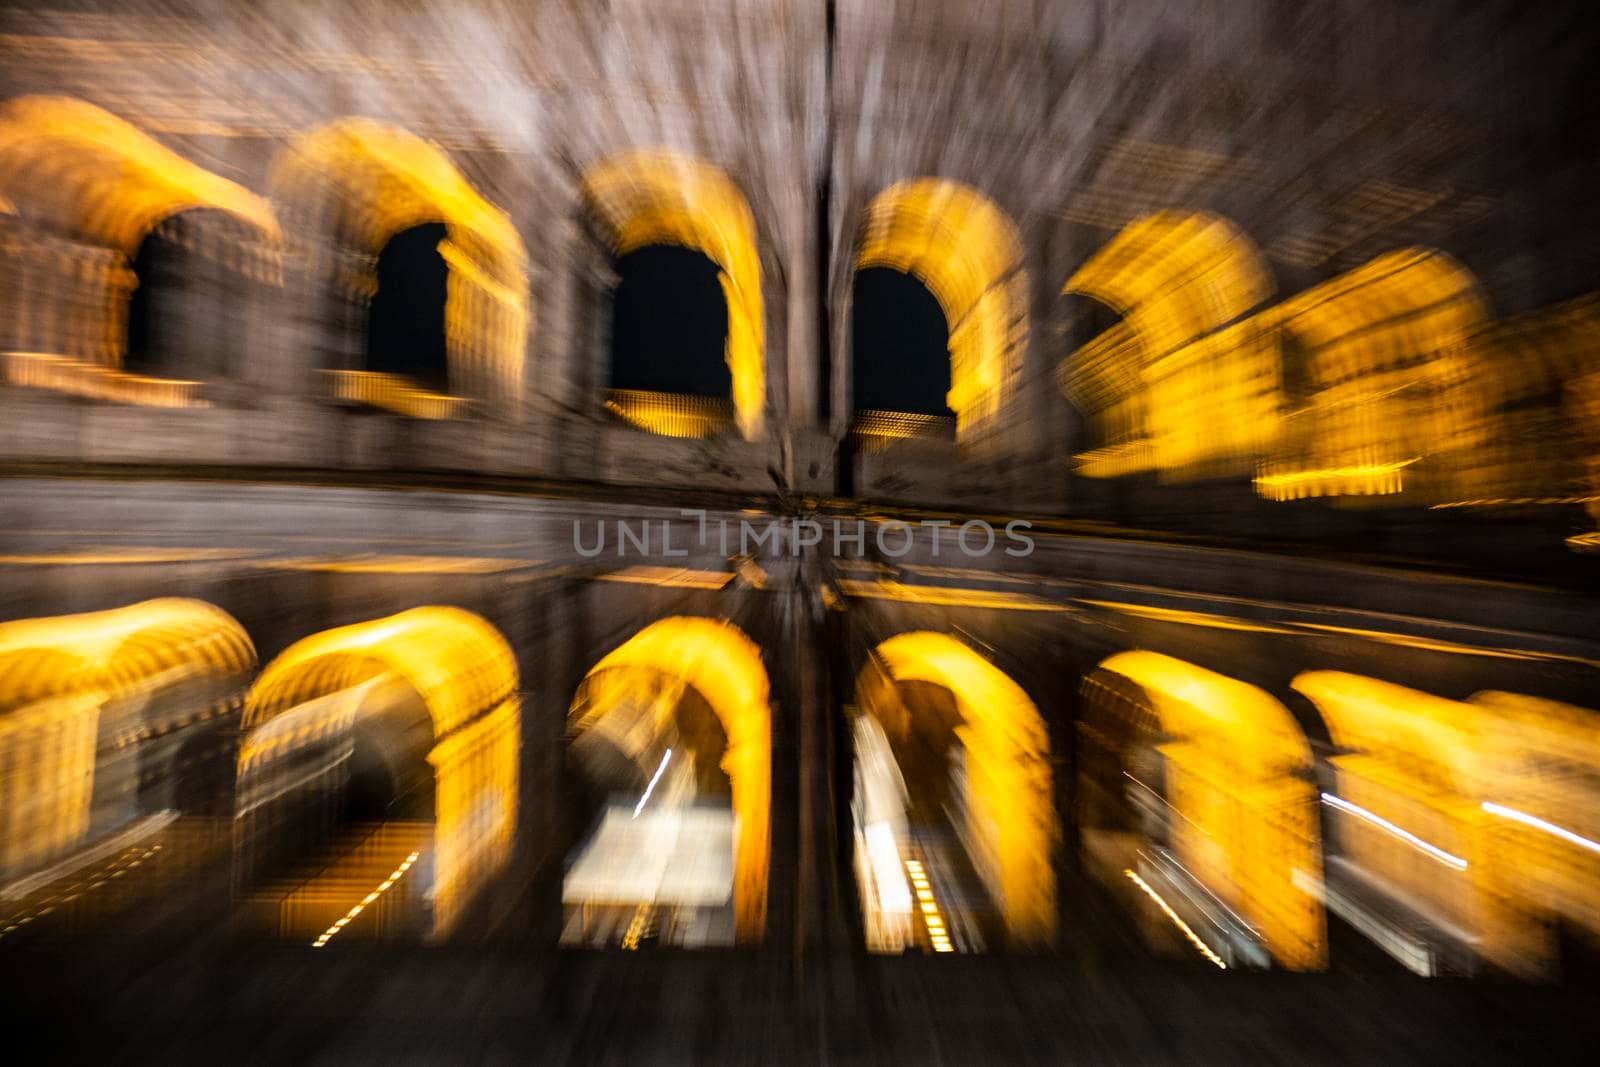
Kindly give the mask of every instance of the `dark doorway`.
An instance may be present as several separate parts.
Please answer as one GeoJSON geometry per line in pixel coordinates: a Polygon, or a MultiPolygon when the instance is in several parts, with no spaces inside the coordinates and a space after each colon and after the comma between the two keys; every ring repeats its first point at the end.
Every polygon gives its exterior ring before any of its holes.
{"type": "Polygon", "coordinates": [[[620,278],[613,300],[611,388],[723,398],[731,397],[733,379],[725,357],[728,317],[718,266],[700,252],[673,246],[648,246],[621,257],[615,265],[620,278]]]}
{"type": "Polygon", "coordinates": [[[947,327],[943,311],[932,293],[912,275],[885,268],[871,268],[858,271],[854,279],[852,322],[853,406],[856,411],[891,411],[952,418],[947,401],[951,380],[947,327]]]}
{"type": "Polygon", "coordinates": [[[370,304],[365,370],[404,376],[430,390],[447,394],[449,385],[445,316],[449,269],[438,247],[447,234],[443,223],[428,223],[402,231],[391,238],[378,257],[376,270],[377,290],[370,304]]]}

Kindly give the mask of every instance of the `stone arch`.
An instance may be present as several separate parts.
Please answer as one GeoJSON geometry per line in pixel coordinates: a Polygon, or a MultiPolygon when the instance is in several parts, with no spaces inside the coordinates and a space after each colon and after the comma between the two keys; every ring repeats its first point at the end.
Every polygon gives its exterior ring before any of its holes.
{"type": "Polygon", "coordinates": [[[457,608],[431,606],[315,634],[294,644],[268,665],[249,693],[243,724],[247,734],[239,756],[241,790],[317,742],[339,738],[359,721],[370,687],[397,682],[418,699],[426,713],[425,759],[434,776],[434,931],[448,931],[479,885],[507,862],[514,844],[520,740],[518,677],[514,654],[498,631],[481,617],[457,608]],[[290,716],[289,712],[310,707],[314,714],[290,716]]]}
{"type": "Polygon", "coordinates": [[[1476,280],[1467,269],[1441,252],[1420,247],[1392,252],[1280,303],[1263,316],[1305,353],[1309,401],[1295,416],[1296,432],[1285,438],[1283,454],[1255,480],[1259,494],[1277,500],[1324,496],[1374,496],[1404,492],[1418,462],[1470,454],[1489,438],[1490,381],[1481,374],[1470,338],[1487,325],[1487,306],[1476,280]]]}
{"type": "Polygon", "coordinates": [[[1418,902],[1472,939],[1470,950],[1514,972],[1531,975],[1545,970],[1551,949],[1547,931],[1531,917],[1524,880],[1529,874],[1508,850],[1508,826],[1480,805],[1482,799],[1504,792],[1502,772],[1513,757],[1517,740],[1500,696],[1463,703],[1374,678],[1337,671],[1309,671],[1296,676],[1291,685],[1315,704],[1327,723],[1336,750],[1329,760],[1333,768],[1340,827],[1337,850],[1345,862],[1381,877],[1401,899],[1418,902]]]}
{"type": "Polygon", "coordinates": [[[1258,929],[1275,961],[1292,969],[1319,969],[1326,964],[1326,940],[1321,903],[1305,888],[1320,882],[1322,869],[1311,748],[1287,707],[1254,686],[1159,653],[1132,650],[1109,657],[1084,683],[1087,715],[1101,714],[1104,744],[1118,745],[1139,739],[1158,748],[1165,760],[1165,802],[1181,817],[1168,825],[1172,852],[1192,875],[1258,929]]]}
{"type": "MultiPolygon", "coordinates": [[[[307,220],[313,231],[332,242],[331,254],[318,273],[332,280],[344,300],[364,310],[376,290],[376,259],[394,236],[425,224],[443,224],[446,235],[437,247],[448,268],[444,329],[452,393],[506,416],[520,412],[527,341],[531,325],[526,247],[509,217],[480,194],[438,146],[398,127],[365,118],[344,118],[302,133],[279,155],[268,182],[273,198],[307,220]]],[[[393,378],[336,367],[336,396],[421,417],[444,417],[460,413],[461,405],[450,398],[393,378]]]]}
{"type": "Polygon", "coordinates": [[[164,598],[99,612],[0,623],[0,754],[19,773],[6,776],[6,797],[0,812],[7,825],[0,839],[0,867],[18,870],[70,849],[92,832],[102,832],[169,804],[140,786],[169,787],[179,738],[193,739],[196,730],[221,730],[238,711],[244,686],[256,662],[255,649],[241,626],[226,612],[200,600],[164,598]]]}
{"type": "MultiPolygon", "coordinates": [[[[621,256],[651,245],[673,245],[702,253],[717,266],[727,312],[726,361],[731,373],[734,420],[745,439],[760,437],[765,421],[766,397],[765,334],[761,270],[754,217],[740,188],[720,169],[701,159],[664,149],[643,149],[625,152],[595,164],[583,176],[583,197],[613,254],[621,256]]],[[[663,430],[682,436],[678,429],[663,430]]],[[[639,421],[648,428],[652,421],[639,421]]]]}
{"type": "MultiPolygon", "coordinates": [[[[737,832],[734,854],[734,902],[736,934],[741,942],[759,941],[765,926],[770,842],[771,774],[771,713],[769,681],[759,647],[730,621],[702,617],[676,616],[657,621],[639,631],[591,667],[574,699],[571,714],[574,732],[589,729],[615,709],[618,697],[641,676],[651,681],[690,687],[708,703],[724,730],[728,742],[720,765],[730,781],[737,832]]],[[[676,699],[655,704],[653,726],[660,730],[676,705],[676,699]]]]}
{"type": "Polygon", "coordinates": [[[1014,223],[999,206],[976,189],[953,180],[925,177],[898,182],[880,191],[867,206],[860,233],[854,268],[885,267],[915,276],[934,295],[945,315],[949,336],[951,386],[947,403],[956,416],[958,442],[976,441],[993,432],[1022,379],[1028,341],[1028,281],[1021,238],[1014,223]]]}
{"type": "Polygon", "coordinates": [[[29,294],[9,324],[12,380],[127,402],[171,406],[196,402],[197,392],[149,378],[117,375],[126,350],[129,300],[139,283],[130,266],[143,241],[182,216],[229,221],[231,226],[208,221],[184,229],[183,247],[216,262],[239,278],[276,284],[281,282],[282,233],[270,204],[244,188],[183,158],[124,120],[82,100],[59,96],[26,96],[10,100],[0,112],[0,197],[9,200],[23,225],[16,233],[10,287],[29,294]]]}
{"type": "Polygon", "coordinates": [[[907,735],[914,727],[908,711],[892,692],[897,683],[924,682],[940,687],[953,695],[961,721],[955,733],[967,752],[968,797],[966,839],[984,855],[973,858],[976,866],[989,868],[988,881],[1012,939],[1020,944],[1047,944],[1056,933],[1056,883],[1053,860],[1061,829],[1054,808],[1048,732],[1037,706],[1017,683],[959,638],[931,631],[908,631],[879,643],[857,682],[856,700],[863,712],[877,718],[890,738],[907,735]]]}
{"type": "Polygon", "coordinates": [[[1061,365],[1062,390],[1091,421],[1094,449],[1078,458],[1081,472],[1090,477],[1110,477],[1154,469],[1171,478],[1249,461],[1276,439],[1281,399],[1281,359],[1272,334],[1248,314],[1273,294],[1272,276],[1254,243],[1230,221],[1205,212],[1162,211],[1133,221],[1084,263],[1068,280],[1062,292],[1090,299],[1116,317],[1113,324],[1069,353],[1061,365]]]}

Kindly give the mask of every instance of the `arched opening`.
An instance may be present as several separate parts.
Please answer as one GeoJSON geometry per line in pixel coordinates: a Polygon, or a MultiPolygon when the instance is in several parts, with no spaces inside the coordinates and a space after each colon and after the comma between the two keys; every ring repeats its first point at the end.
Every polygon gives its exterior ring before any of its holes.
{"type": "Polygon", "coordinates": [[[1475,693],[1467,703],[1487,711],[1479,744],[1489,752],[1493,786],[1479,808],[1495,820],[1499,860],[1494,870],[1509,875],[1512,890],[1526,896],[1531,914],[1554,929],[1554,968],[1564,983],[1593,986],[1600,978],[1600,898],[1594,892],[1600,873],[1600,802],[1600,719],[1595,710],[1522,694],[1490,691],[1475,693]]]}
{"type": "Polygon", "coordinates": [[[963,642],[944,634],[911,631],[880,643],[857,678],[853,721],[855,864],[868,947],[875,951],[973,952],[1005,946],[1038,946],[1051,942],[1056,930],[1056,888],[1053,862],[1060,829],[1053,802],[1048,737],[1040,712],[1017,684],[963,642]]]}
{"type": "MultiPolygon", "coordinates": [[[[856,259],[856,296],[889,298],[881,309],[876,298],[853,310],[852,338],[865,328],[871,338],[878,314],[885,314],[884,333],[902,332],[884,343],[898,349],[912,338],[908,325],[920,340],[914,353],[919,382],[899,382],[890,396],[907,395],[901,390],[916,390],[913,399],[919,408],[936,408],[932,383],[948,381],[942,404],[954,415],[956,438],[965,444],[984,439],[1003,426],[1002,413],[1018,387],[1028,336],[1028,283],[1020,237],[1013,223],[999,207],[975,189],[949,180],[924,178],[895,183],[874,197],[864,214],[856,259]],[[932,349],[933,319],[922,297],[894,278],[862,276],[876,267],[914,278],[938,303],[949,367],[935,376],[923,364],[932,349]]],[[[894,363],[859,368],[862,359],[874,363],[883,357],[879,352],[852,350],[852,383],[873,382],[893,373],[894,363]]],[[[909,423],[887,437],[912,435],[909,423]]],[[[869,410],[863,397],[857,396],[854,408],[869,410]]]]}
{"type": "Polygon", "coordinates": [[[1076,439],[1067,442],[1073,453],[1073,474],[1091,481],[1082,488],[1096,498],[1112,498],[1113,493],[1095,493],[1092,484],[1148,472],[1155,461],[1149,441],[1146,411],[1148,402],[1140,376],[1144,361],[1138,338],[1124,316],[1097,298],[1067,290],[1057,300],[1058,324],[1063,350],[1069,354],[1060,367],[1060,386],[1080,417],[1075,422],[1076,439]]]}
{"type": "Polygon", "coordinates": [[[644,628],[595,665],[576,694],[568,718],[567,778],[569,782],[568,865],[563,885],[563,944],[635,948],[653,945],[700,947],[760,941],[764,928],[769,844],[771,734],[767,676],[757,647],[731,623],[704,618],[673,617],[644,628]]]}
{"type": "Polygon", "coordinates": [[[1254,481],[1259,495],[1277,501],[1323,497],[1348,498],[1401,495],[1445,497],[1490,437],[1491,406],[1478,355],[1466,341],[1487,324],[1485,303],[1475,278],[1452,258],[1426,248],[1392,252],[1282,302],[1265,314],[1279,334],[1289,339],[1303,362],[1302,380],[1309,399],[1294,415],[1294,434],[1288,435],[1254,481]]]}
{"type": "Polygon", "coordinates": [[[146,907],[178,877],[227,869],[227,806],[232,794],[232,750],[240,704],[257,659],[249,638],[230,615],[201,601],[166,598],[100,612],[0,623],[0,826],[0,876],[9,881],[37,875],[51,905],[36,913],[30,934],[115,923],[127,908],[146,907]],[[46,876],[40,869],[61,861],[69,871],[95,870],[109,849],[128,860],[115,869],[115,893],[60,892],[60,872],[46,876]]]}
{"type": "Polygon", "coordinates": [[[761,273],[754,218],[741,191],[725,173],[701,160],[663,150],[643,150],[612,157],[590,168],[583,181],[586,222],[596,239],[589,271],[581,273],[579,336],[589,340],[579,358],[591,369],[596,392],[604,392],[606,410],[630,425],[665,436],[702,437],[717,434],[732,424],[748,440],[758,436],[766,419],[765,334],[761,273]],[[612,328],[609,342],[601,343],[600,322],[612,328]],[[712,300],[712,281],[722,299],[712,300]]]}
{"type": "Polygon", "coordinates": [[[134,286],[129,299],[123,370],[140,375],[205,381],[238,376],[242,368],[235,366],[246,337],[252,285],[249,248],[254,236],[248,227],[223,211],[203,208],[184,211],[167,218],[145,235],[131,261],[134,286]]]}
{"type": "Polygon", "coordinates": [[[898,437],[917,436],[954,440],[956,417],[949,404],[951,373],[948,330],[943,309],[928,288],[912,274],[884,267],[859,269],[854,276],[851,309],[853,431],[859,445],[867,449],[880,448],[898,437]]]}
{"type": "Polygon", "coordinates": [[[512,653],[495,629],[478,617],[457,609],[430,607],[314,635],[290,647],[263,672],[248,697],[239,765],[235,819],[236,882],[259,927],[322,947],[336,938],[443,936],[510,857],[515,825],[519,736],[516,669],[512,653]]]}
{"type": "Polygon", "coordinates": [[[26,350],[8,356],[10,380],[92,398],[154,406],[181,407],[206,403],[204,381],[244,370],[237,362],[258,286],[281,284],[281,233],[269,203],[241,187],[192,163],[122,119],[83,101],[64,97],[30,96],[10,100],[0,112],[0,196],[10,200],[18,215],[15,274],[29,294],[11,331],[26,350]]]}
{"type": "Polygon", "coordinates": [[[378,257],[375,270],[376,288],[369,305],[364,370],[408,378],[427,391],[449,393],[448,347],[446,318],[449,267],[439,249],[448,234],[443,222],[429,222],[401,231],[388,240],[378,257]]]}
{"type": "Polygon", "coordinates": [[[616,263],[618,281],[612,304],[611,390],[616,391],[666,393],[726,401],[732,391],[732,376],[725,358],[729,320],[717,265],[703,253],[692,249],[667,245],[650,245],[620,256],[616,263]]]}
{"type": "Polygon", "coordinates": [[[1162,211],[1133,221],[1078,268],[1064,286],[1066,336],[1061,382],[1068,397],[1085,416],[1089,439],[1074,466],[1087,478],[1115,478],[1151,471],[1170,482],[1246,474],[1277,438],[1281,403],[1280,357],[1270,322],[1249,316],[1273,291],[1272,277],[1250,238],[1225,219],[1203,212],[1162,211]]]}
{"type": "Polygon", "coordinates": [[[1579,726],[1550,704],[1503,694],[1484,694],[1464,703],[1372,678],[1334,671],[1309,671],[1290,683],[1323,714],[1333,743],[1331,788],[1320,797],[1329,814],[1327,882],[1344,918],[1402,964],[1421,974],[1470,973],[1487,964],[1527,978],[1551,974],[1556,943],[1534,903],[1549,886],[1540,877],[1562,839],[1504,816],[1509,811],[1575,823],[1575,812],[1593,809],[1584,787],[1567,792],[1568,812],[1547,805],[1557,791],[1547,788],[1565,777],[1558,750],[1592,751],[1592,727],[1579,726]],[[1526,790],[1530,779],[1544,778],[1545,789],[1526,790]]]}
{"type": "Polygon", "coordinates": [[[1078,811],[1085,868],[1121,899],[1152,949],[1180,957],[1200,957],[1222,969],[1279,966],[1295,970],[1319,969],[1326,964],[1326,937],[1320,900],[1321,858],[1311,751],[1289,709],[1258,688],[1158,653],[1139,651],[1112,656],[1085,680],[1079,731],[1078,811]]]}
{"type": "Polygon", "coordinates": [[[528,334],[531,326],[526,249],[514,223],[463,176],[443,149],[404,130],[372,120],[347,117],[299,135],[275,161],[269,180],[274,195],[322,245],[315,276],[305,279],[323,365],[336,400],[419,418],[454,418],[472,410],[510,417],[520,415],[528,334]]]}

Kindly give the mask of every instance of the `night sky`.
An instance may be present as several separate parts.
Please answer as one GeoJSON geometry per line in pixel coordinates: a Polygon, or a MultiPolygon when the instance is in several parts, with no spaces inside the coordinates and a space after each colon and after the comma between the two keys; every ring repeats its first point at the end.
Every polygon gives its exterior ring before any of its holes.
{"type": "Polygon", "coordinates": [[[854,408],[946,416],[952,415],[945,400],[951,384],[947,331],[943,311],[932,294],[912,276],[888,268],[872,268],[856,272],[854,283],[852,334],[854,408]]]}
{"type": "Polygon", "coordinates": [[[613,359],[611,384],[614,388],[661,391],[700,396],[730,397],[732,376],[725,360],[727,313],[716,264],[701,253],[679,247],[650,246],[621,257],[616,264],[620,279],[614,298],[612,331],[613,359]]]}
{"type": "Polygon", "coordinates": [[[442,223],[427,223],[401,232],[391,239],[380,254],[376,268],[378,288],[370,306],[366,369],[410,376],[427,387],[442,392],[448,391],[445,315],[448,267],[436,248],[447,234],[442,223]]]}

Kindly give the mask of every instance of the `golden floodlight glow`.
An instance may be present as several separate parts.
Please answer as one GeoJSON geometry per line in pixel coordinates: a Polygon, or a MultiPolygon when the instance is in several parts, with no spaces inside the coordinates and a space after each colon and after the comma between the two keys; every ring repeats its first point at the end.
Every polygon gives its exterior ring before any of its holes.
{"type": "Polygon", "coordinates": [[[431,606],[412,609],[397,615],[317,633],[295,643],[268,665],[252,688],[242,724],[249,731],[295,705],[358,685],[389,671],[401,676],[421,696],[433,721],[435,737],[442,737],[517,695],[517,672],[514,654],[496,629],[480,617],[458,608],[431,606]]]}
{"type": "Polygon", "coordinates": [[[1089,477],[1114,477],[1154,468],[1170,478],[1230,473],[1276,440],[1281,403],[1281,359],[1275,336],[1258,321],[1243,317],[1273,293],[1273,280],[1253,242],[1227,220],[1205,213],[1165,211],[1134,220],[1072,275],[1063,292],[1090,297],[1120,315],[1122,320],[1072,353],[1063,366],[1062,385],[1069,398],[1094,420],[1100,447],[1078,457],[1079,471],[1089,477]]]}
{"type": "Polygon", "coordinates": [[[283,237],[270,205],[259,196],[186,160],[124,120],[82,100],[56,96],[24,96],[8,102],[0,112],[0,193],[12,201],[21,215],[64,234],[132,254],[149,231],[165,218],[193,208],[212,208],[232,215],[275,244],[283,237]]]}
{"type": "Polygon", "coordinates": [[[951,365],[951,388],[946,402],[956,415],[958,440],[965,441],[994,426],[1020,382],[1028,339],[1028,284],[1021,241],[1014,224],[999,207],[970,186],[944,179],[920,178],[896,183],[881,191],[869,204],[862,227],[856,270],[885,267],[918,277],[938,301],[946,318],[951,365]]]}
{"type": "Polygon", "coordinates": [[[413,418],[426,419],[447,419],[460,417],[469,410],[470,400],[421,388],[407,377],[390,373],[344,369],[324,372],[331,378],[333,398],[378,408],[413,418]]]}
{"type": "Polygon", "coordinates": [[[706,161],[664,149],[645,149],[617,155],[592,167],[583,178],[583,193],[618,257],[651,245],[674,245],[700,252],[718,266],[728,318],[725,357],[731,373],[735,420],[747,440],[759,436],[763,427],[766,392],[765,339],[762,282],[755,221],[743,194],[726,174],[706,161]]]}
{"type": "Polygon", "coordinates": [[[1315,791],[1309,779],[1313,763],[1309,746],[1289,710],[1261,689],[1171,657],[1144,650],[1113,655],[1100,666],[1137,684],[1169,740],[1160,746],[1167,764],[1167,800],[1182,818],[1170,824],[1175,854],[1214,893],[1261,930],[1271,955],[1283,966],[1300,970],[1319,969],[1327,962],[1324,918],[1319,904],[1293,883],[1297,870],[1320,877],[1321,865],[1315,791]]]}
{"type": "Polygon", "coordinates": [[[729,584],[735,576],[732,571],[711,571],[681,568],[638,565],[596,576],[597,580],[612,582],[680,588],[711,590],[721,589],[729,584]]]}
{"type": "MultiPolygon", "coordinates": [[[[1272,295],[1274,285],[1267,267],[1251,240],[1226,219],[1202,212],[1164,211],[1133,221],[1085,262],[1066,283],[1063,292],[1087,295],[1113,309],[1127,321],[1137,339],[1143,360],[1156,360],[1241,317],[1272,295]]],[[[1083,368],[1088,374],[1116,374],[1114,368],[1083,368]]]]}
{"type": "Polygon", "coordinates": [[[0,377],[13,385],[45,389],[74,396],[147,407],[192,408],[208,406],[202,395],[203,383],[196,381],[169,379],[123,372],[111,366],[84,359],[45,353],[0,352],[0,377]]]}
{"type": "MultiPolygon", "coordinates": [[[[1356,807],[1367,814],[1343,821],[1339,841],[1342,857],[1388,882],[1396,891],[1434,911],[1443,920],[1471,933],[1484,957],[1520,974],[1537,974],[1545,968],[1550,950],[1546,931],[1528,909],[1529,886],[1540,866],[1527,837],[1481,806],[1481,798],[1515,801],[1524,811],[1542,804],[1516,784],[1523,774],[1536,771],[1543,759],[1515,718],[1536,710],[1510,701],[1459,702],[1372,678],[1332,670],[1300,673],[1291,684],[1320,711],[1339,754],[1331,756],[1340,810],[1356,807]]],[[[1581,797],[1577,803],[1592,806],[1592,798],[1581,797]]]]}
{"type": "Polygon", "coordinates": [[[646,431],[663,436],[689,438],[702,438],[710,436],[733,421],[731,403],[723,398],[695,396],[657,391],[611,389],[604,404],[608,410],[628,423],[646,431]]]}
{"type": "Polygon", "coordinates": [[[1472,695],[1469,704],[1490,710],[1484,740],[1493,775],[1480,806],[1486,813],[1515,822],[1498,833],[1501,864],[1516,870],[1523,890],[1545,913],[1559,916],[1594,935],[1600,931],[1600,841],[1600,717],[1593,709],[1515,693],[1488,691],[1472,695]]]}
{"type": "Polygon", "coordinates": [[[942,606],[1024,611],[1065,612],[1070,609],[1061,604],[1030,595],[1001,590],[976,589],[903,583],[885,580],[841,579],[836,583],[840,592],[852,598],[875,599],[942,606]]]}
{"type": "Polygon", "coordinates": [[[1594,429],[1600,411],[1587,411],[1581,398],[1586,380],[1600,372],[1600,294],[1590,293],[1584,297],[1495,321],[1469,338],[1474,373],[1490,406],[1488,431],[1476,449],[1465,455],[1447,489],[1453,494],[1435,507],[1558,507],[1577,503],[1594,505],[1586,460],[1597,441],[1594,429]]]}
{"type": "Polygon", "coordinates": [[[82,100],[57,96],[24,96],[0,106],[0,199],[9,199],[21,224],[10,228],[8,254],[19,261],[18,283],[29,278],[6,322],[9,353],[0,372],[11,383],[118,403],[171,408],[204,406],[197,383],[122,373],[131,295],[141,282],[130,265],[144,239],[192,209],[221,214],[186,234],[184,245],[246,277],[281,282],[282,232],[267,200],[186,160],[124,120],[82,100]]]}
{"type": "MultiPolygon", "coordinates": [[[[428,605],[381,619],[317,633],[289,647],[263,671],[247,697],[243,726],[248,732],[238,757],[241,770],[290,751],[269,727],[272,719],[298,706],[391,674],[405,681],[421,700],[432,722],[434,744],[427,758],[435,773],[433,920],[436,934],[448,930],[477,887],[509,859],[515,834],[520,740],[517,667],[513,652],[498,631],[481,617],[457,608],[428,605]]],[[[342,714],[335,704],[326,714],[342,714]]]]}
{"type": "MultiPolygon", "coordinates": [[[[447,235],[438,250],[447,263],[446,334],[451,387],[504,411],[514,412],[522,397],[524,357],[532,313],[527,288],[528,257],[522,239],[508,216],[489,202],[463,177],[441,148],[401,128],[364,118],[344,118],[301,134],[276,158],[268,180],[273,197],[333,237],[375,257],[395,234],[424,223],[444,223],[447,235]]],[[[370,273],[343,282],[360,299],[369,299],[376,279],[370,273]]]]}
{"type": "Polygon", "coordinates": [[[167,598],[100,612],[0,623],[0,764],[12,770],[0,778],[0,872],[28,869],[72,847],[88,829],[95,768],[96,737],[102,707],[109,700],[136,693],[159,678],[242,678],[255,667],[257,653],[241,626],[224,611],[201,601],[167,598]]]}
{"type": "Polygon", "coordinates": [[[765,925],[768,869],[770,847],[771,715],[768,677],[758,647],[733,623],[709,618],[676,616],[648,625],[601,660],[590,670],[572,706],[575,731],[601,726],[620,703],[637,697],[641,684],[661,697],[652,702],[657,729],[668,727],[683,686],[692,687],[715,712],[727,735],[727,747],[721,765],[730,782],[738,836],[735,846],[734,902],[737,937],[743,942],[759,941],[765,925]]]}
{"type": "Polygon", "coordinates": [[[1387,254],[1285,301],[1266,313],[1286,339],[1303,351],[1310,394],[1296,418],[1302,428],[1292,447],[1264,464],[1256,484],[1262,496],[1278,500],[1315,496],[1390,495],[1406,490],[1407,467],[1424,457],[1441,466],[1470,466],[1473,453],[1489,439],[1489,401],[1479,359],[1467,340],[1487,322],[1484,300],[1472,275],[1449,257],[1429,249],[1407,249],[1387,254]]]}
{"type": "MultiPolygon", "coordinates": [[[[1052,858],[1060,833],[1052,796],[1049,738],[1041,714],[1026,693],[1007,675],[955,637],[928,631],[902,633],[881,643],[873,653],[892,682],[929,682],[950,691],[964,720],[955,732],[965,750],[969,794],[968,831],[995,865],[997,903],[1012,937],[1021,943],[1048,944],[1056,930],[1056,886],[1052,858]]],[[[858,698],[868,712],[883,719],[888,711],[879,707],[873,686],[858,681],[858,698]]],[[[908,861],[907,869],[920,878],[923,868],[908,861]]],[[[937,906],[925,901],[921,910],[934,915],[937,906]]],[[[885,721],[885,728],[898,732],[898,724],[885,721]]],[[[913,881],[918,890],[929,888],[925,881],[913,881]]]]}

